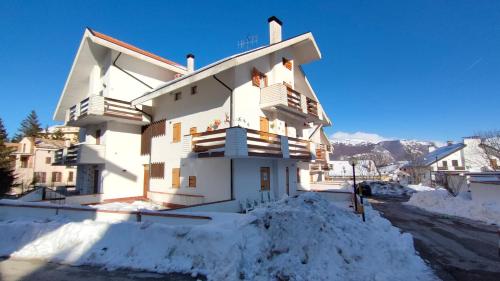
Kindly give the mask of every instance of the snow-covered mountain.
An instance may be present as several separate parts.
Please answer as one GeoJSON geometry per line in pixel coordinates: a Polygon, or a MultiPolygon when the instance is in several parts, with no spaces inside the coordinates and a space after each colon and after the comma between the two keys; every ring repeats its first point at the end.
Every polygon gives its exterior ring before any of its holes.
{"type": "Polygon", "coordinates": [[[413,140],[385,140],[377,142],[358,139],[335,139],[331,141],[334,150],[332,156],[332,160],[344,160],[354,156],[363,159],[371,159],[377,162],[382,162],[386,165],[400,161],[410,161],[416,157],[428,153],[431,146],[437,147],[433,142],[413,140]]]}

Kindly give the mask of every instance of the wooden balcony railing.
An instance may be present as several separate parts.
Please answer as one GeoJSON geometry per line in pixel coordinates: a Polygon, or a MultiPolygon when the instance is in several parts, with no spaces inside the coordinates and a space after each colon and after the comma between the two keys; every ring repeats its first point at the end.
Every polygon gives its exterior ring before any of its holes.
{"type": "Polygon", "coordinates": [[[110,98],[104,98],[104,114],[109,116],[113,116],[122,118],[126,118],[139,121],[142,120],[142,113],[136,109],[128,102],[110,98]]]}
{"type": "Polygon", "coordinates": [[[279,135],[250,129],[246,129],[247,131],[247,138],[248,156],[273,157],[282,158],[283,156],[281,148],[281,136],[279,135]]]}
{"type": "Polygon", "coordinates": [[[297,110],[302,111],[301,102],[301,97],[302,95],[298,92],[292,89],[291,87],[287,86],[286,85],[287,93],[287,98],[288,106],[292,108],[297,110]]]}
{"type": "Polygon", "coordinates": [[[463,166],[454,166],[454,170],[460,171],[465,170],[465,167],[463,166]]]}
{"type": "Polygon", "coordinates": [[[306,96],[307,109],[307,113],[316,117],[318,117],[318,113],[317,102],[307,97],[306,96]]]}
{"type": "Polygon", "coordinates": [[[224,150],[226,138],[226,129],[219,129],[217,130],[204,132],[200,133],[196,133],[192,134],[192,151],[198,153],[198,157],[220,157],[224,156],[224,150]]]}
{"type": "Polygon", "coordinates": [[[288,141],[290,158],[296,159],[309,160],[311,159],[310,144],[310,142],[305,140],[300,139],[291,137],[288,137],[288,141]]]}
{"type": "Polygon", "coordinates": [[[448,167],[446,166],[439,166],[438,165],[437,170],[448,170],[448,167]]]}
{"type": "Polygon", "coordinates": [[[143,121],[143,114],[128,102],[111,98],[100,96],[91,96],[84,99],[77,104],[69,108],[67,118],[67,122],[73,122],[90,115],[117,117],[137,121],[143,121]]]}

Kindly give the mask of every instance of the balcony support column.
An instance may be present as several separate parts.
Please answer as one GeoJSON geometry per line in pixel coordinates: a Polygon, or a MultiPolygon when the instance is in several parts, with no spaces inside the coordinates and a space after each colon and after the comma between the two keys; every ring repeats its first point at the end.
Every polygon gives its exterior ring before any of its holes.
{"type": "Polygon", "coordinates": [[[247,136],[247,132],[245,128],[236,127],[226,129],[226,135],[224,155],[231,158],[236,157],[248,156],[247,136]]]}
{"type": "Polygon", "coordinates": [[[281,142],[281,151],[284,159],[286,159],[290,158],[289,147],[288,141],[288,137],[284,136],[280,136],[281,142]]]}

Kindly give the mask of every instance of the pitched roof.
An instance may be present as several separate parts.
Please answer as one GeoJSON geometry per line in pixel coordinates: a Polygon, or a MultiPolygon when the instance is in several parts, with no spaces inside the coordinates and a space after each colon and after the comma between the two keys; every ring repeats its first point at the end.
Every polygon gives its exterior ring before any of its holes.
{"type": "Polygon", "coordinates": [[[456,143],[458,144],[453,144],[441,147],[429,153],[418,160],[416,164],[420,165],[421,166],[427,166],[432,164],[442,159],[455,152],[464,148],[466,146],[462,143],[456,143]]]}
{"type": "Polygon", "coordinates": [[[303,42],[311,42],[315,53],[311,55],[317,59],[321,58],[321,54],[311,33],[307,32],[285,40],[272,44],[260,47],[244,52],[233,55],[220,60],[178,78],[170,81],[159,87],[133,100],[131,104],[136,105],[152,99],[159,96],[176,90],[182,87],[208,77],[219,73],[233,67],[247,62],[254,59],[284,48],[303,42]]]}
{"type": "Polygon", "coordinates": [[[88,28],[89,31],[95,36],[102,39],[122,47],[138,53],[157,60],[177,67],[185,68],[184,66],[180,65],[180,64],[159,56],[149,52],[136,47],[132,45],[117,39],[105,34],[96,31],[92,29],[88,28]]]}

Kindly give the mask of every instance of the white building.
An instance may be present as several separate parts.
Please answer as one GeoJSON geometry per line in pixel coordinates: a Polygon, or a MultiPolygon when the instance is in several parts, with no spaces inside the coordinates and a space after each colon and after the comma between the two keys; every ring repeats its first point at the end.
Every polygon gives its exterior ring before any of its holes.
{"type": "Polygon", "coordinates": [[[321,127],[332,125],[300,66],[321,59],[321,54],[311,33],[305,33],[282,41],[282,23],[274,17],[269,19],[270,41],[268,45],[228,57],[198,69],[194,68],[194,55],[187,55],[187,68],[90,29],[86,30],[55,112],[54,119],[80,128],[80,141],[78,145],[61,152],[60,163],[78,165],[77,187],[82,194],[100,193],[104,199],[142,196],[165,204],[188,205],[226,200],[257,200],[263,197],[277,198],[285,194],[293,194],[299,184],[306,189],[310,181],[310,161],[316,162],[317,149],[328,149],[319,144],[321,127]]]}
{"type": "Polygon", "coordinates": [[[19,191],[33,185],[54,187],[57,186],[74,186],[76,181],[76,169],[72,166],[54,166],[52,165],[56,157],[56,153],[59,149],[63,149],[68,143],[62,140],[55,140],[39,138],[34,138],[24,137],[17,145],[17,149],[12,152],[13,160],[15,159],[14,166],[14,173],[16,177],[15,183],[19,186],[19,191]]]}
{"type": "MultiPolygon", "coordinates": [[[[342,179],[349,179],[353,177],[353,171],[352,166],[349,161],[339,160],[329,160],[330,167],[329,176],[333,178],[342,179]]],[[[356,178],[363,179],[373,179],[379,176],[377,168],[375,164],[372,160],[357,160],[354,171],[356,175],[356,178]]]]}
{"type": "Polygon", "coordinates": [[[71,143],[75,143],[78,142],[79,134],[79,129],[78,127],[74,127],[61,125],[53,125],[55,126],[48,127],[47,130],[42,132],[43,133],[45,138],[49,139],[53,139],[55,138],[57,133],[59,132],[60,133],[63,140],[67,140],[71,142],[71,143]]]}

